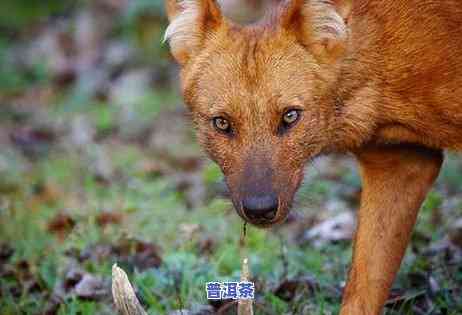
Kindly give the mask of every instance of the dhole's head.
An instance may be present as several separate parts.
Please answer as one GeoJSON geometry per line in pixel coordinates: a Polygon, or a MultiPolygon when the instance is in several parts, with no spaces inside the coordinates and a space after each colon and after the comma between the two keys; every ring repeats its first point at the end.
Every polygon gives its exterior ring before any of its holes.
{"type": "Polygon", "coordinates": [[[333,93],[339,71],[337,66],[346,49],[347,19],[350,10],[349,1],[307,0],[295,0],[282,3],[276,7],[259,23],[245,27],[236,25],[225,18],[215,0],[167,0],[167,11],[171,22],[165,34],[173,55],[181,66],[181,77],[183,94],[197,128],[199,140],[212,159],[218,163],[224,173],[233,203],[239,215],[249,222],[259,226],[267,226],[285,220],[295,193],[302,179],[304,163],[322,152],[330,149],[335,142],[336,111],[339,104],[333,93]]]}

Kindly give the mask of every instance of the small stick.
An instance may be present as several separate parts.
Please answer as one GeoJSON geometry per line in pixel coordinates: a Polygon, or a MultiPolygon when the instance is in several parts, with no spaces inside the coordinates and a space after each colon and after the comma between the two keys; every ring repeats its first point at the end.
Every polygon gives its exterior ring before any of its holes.
{"type": "MultiPolygon", "coordinates": [[[[251,299],[239,299],[238,302],[238,315],[253,315],[253,300],[251,299]]],[[[244,258],[242,261],[241,280],[242,281],[249,281],[250,275],[248,263],[248,258],[244,258]]]]}
{"type": "MultiPolygon", "coordinates": [[[[241,269],[241,281],[248,282],[250,278],[250,274],[248,258],[245,249],[246,223],[244,223],[240,241],[241,253],[242,260],[241,269]]],[[[253,315],[253,299],[238,299],[238,310],[237,315],[253,315]]]]}
{"type": "Polygon", "coordinates": [[[112,293],[115,305],[117,309],[121,315],[147,315],[146,311],[143,308],[138,300],[125,272],[115,264],[114,264],[112,268],[112,293]]]}

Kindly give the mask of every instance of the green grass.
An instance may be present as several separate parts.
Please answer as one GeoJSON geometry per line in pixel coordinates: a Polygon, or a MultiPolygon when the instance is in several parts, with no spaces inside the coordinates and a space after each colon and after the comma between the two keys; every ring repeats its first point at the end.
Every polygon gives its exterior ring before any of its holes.
{"type": "MultiPolygon", "coordinates": [[[[0,240],[14,247],[14,254],[7,263],[13,265],[26,260],[40,287],[39,293],[30,293],[16,277],[6,277],[0,286],[2,314],[34,313],[47,307],[47,298],[62,279],[64,271],[71,260],[65,253],[71,250],[82,251],[97,244],[115,244],[125,237],[140,239],[160,245],[163,263],[160,267],[141,271],[125,266],[143,301],[152,314],[163,314],[180,307],[189,308],[199,304],[206,304],[204,283],[213,280],[237,280],[240,272],[240,250],[238,245],[242,223],[230,208],[229,201],[214,198],[201,209],[189,210],[181,196],[173,189],[168,177],[151,178],[137,172],[134,162],[147,158],[135,145],[118,146],[111,158],[121,179],[108,184],[101,183],[88,171],[82,159],[74,152],[56,152],[35,163],[32,170],[21,169],[14,160],[10,168],[3,170],[3,186],[15,187],[2,195],[0,240]],[[77,223],[62,242],[47,231],[47,223],[59,211],[65,209],[77,223]],[[120,212],[125,214],[123,224],[101,228],[94,222],[102,210],[120,212]],[[30,188],[39,182],[58,188],[58,196],[53,200],[45,202],[33,202],[42,196],[30,188]],[[212,253],[201,252],[200,244],[206,238],[214,241],[212,253]],[[181,225],[201,227],[199,231],[187,236],[181,231],[181,225]],[[10,292],[13,287],[22,291],[13,296],[10,292]]],[[[247,241],[252,274],[262,290],[258,292],[258,302],[272,310],[273,314],[309,309],[311,314],[335,314],[339,308],[339,299],[326,292],[326,287],[339,285],[344,279],[351,253],[347,244],[331,245],[321,249],[303,248],[284,239],[284,234],[249,227],[247,241]],[[306,292],[289,303],[275,296],[271,290],[284,278],[284,268],[281,256],[281,238],[286,247],[289,278],[308,274],[314,276],[322,286],[311,296],[306,292]]],[[[59,307],[58,314],[105,314],[110,312],[107,302],[89,302],[70,296],[59,307]]],[[[441,204],[441,195],[432,191],[423,207],[417,231],[438,235],[438,229],[430,224],[430,211],[441,204]]],[[[89,260],[82,265],[89,272],[109,277],[111,265],[117,261],[110,256],[107,261],[100,262],[89,260]]],[[[437,294],[434,304],[455,314],[460,311],[461,304],[444,294],[437,294]]],[[[432,268],[428,261],[416,257],[403,266],[404,272],[421,272],[432,268]]],[[[203,176],[209,184],[221,178],[215,166],[211,165],[203,169],[203,176]]],[[[444,270],[433,270],[435,277],[448,281],[447,287],[457,285],[462,277],[459,272],[453,282],[444,275],[444,270]]],[[[411,314],[412,296],[406,302],[400,304],[397,314],[411,314]]],[[[319,201],[328,197],[326,184],[320,184],[315,192],[319,201]]],[[[412,286],[401,273],[397,283],[408,288],[412,286]]],[[[0,152],[0,158],[10,161],[11,152],[0,152]]],[[[396,314],[395,310],[386,314],[396,314]]]]}
{"type": "MultiPolygon", "coordinates": [[[[3,171],[5,178],[16,178],[15,189],[2,197],[3,205],[0,212],[0,240],[14,247],[14,254],[8,262],[13,265],[24,260],[28,262],[42,288],[39,296],[26,291],[18,279],[12,278],[2,282],[0,287],[2,294],[0,308],[6,313],[16,313],[19,307],[23,313],[31,313],[46,307],[46,297],[63,277],[64,270],[71,260],[65,253],[71,250],[83,251],[91,245],[116,243],[125,236],[139,239],[161,245],[163,263],[160,268],[134,272],[130,274],[142,297],[152,313],[162,313],[178,308],[178,294],[187,309],[195,304],[206,304],[204,283],[213,280],[238,280],[240,271],[240,250],[238,246],[242,223],[231,209],[228,200],[213,199],[201,209],[189,210],[177,192],[173,190],[168,178],[153,179],[136,173],[133,169],[133,163],[138,159],[144,159],[141,151],[130,147],[121,147],[119,152],[113,152],[112,159],[117,170],[126,175],[126,179],[106,184],[99,183],[85,168],[84,162],[77,155],[63,152],[50,154],[48,158],[36,162],[32,170],[22,171],[14,166],[3,171]],[[77,223],[62,242],[47,230],[47,224],[55,214],[64,209],[77,223]],[[95,222],[95,218],[102,210],[117,211],[125,214],[125,219],[121,225],[102,229],[95,222]],[[29,188],[35,184],[44,182],[50,186],[60,188],[56,199],[45,203],[33,201],[44,197],[29,188]],[[210,254],[201,253],[200,242],[205,238],[212,240],[214,248],[210,254]],[[200,232],[185,236],[180,230],[181,225],[200,226],[200,232]],[[23,292],[17,298],[8,293],[12,286],[22,288],[23,292]]],[[[263,287],[275,286],[282,279],[283,268],[280,256],[280,240],[278,234],[249,227],[247,241],[252,273],[263,287]]],[[[320,251],[307,249],[302,252],[296,245],[289,245],[287,249],[291,277],[307,272],[327,281],[333,281],[332,273],[326,274],[323,266],[329,258],[320,251]]],[[[104,303],[85,302],[71,297],[60,306],[59,314],[91,314],[95,312],[104,312],[104,303]]],[[[109,276],[112,265],[116,260],[102,262],[88,261],[83,265],[88,272],[109,276]]],[[[288,310],[290,306],[269,292],[259,292],[259,299],[276,311],[288,310]]],[[[219,178],[214,167],[205,167],[204,176],[210,183],[219,178]]]]}

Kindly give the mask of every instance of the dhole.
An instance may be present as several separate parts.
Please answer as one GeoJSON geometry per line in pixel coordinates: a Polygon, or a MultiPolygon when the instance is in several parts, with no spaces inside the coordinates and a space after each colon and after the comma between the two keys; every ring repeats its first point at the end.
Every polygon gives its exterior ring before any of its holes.
{"type": "Polygon", "coordinates": [[[390,287],[398,270],[421,204],[438,174],[443,158],[443,150],[462,150],[462,5],[460,0],[287,0],[277,5],[259,23],[241,27],[224,18],[215,0],[167,0],[167,12],[171,22],[166,32],[172,54],[181,66],[182,91],[197,128],[201,144],[223,171],[236,210],[244,219],[258,226],[269,226],[285,219],[302,177],[305,163],[318,155],[333,152],[352,152],[357,158],[363,183],[363,190],[354,245],[353,261],[342,303],[341,315],[379,314],[388,296],[390,287]]]}

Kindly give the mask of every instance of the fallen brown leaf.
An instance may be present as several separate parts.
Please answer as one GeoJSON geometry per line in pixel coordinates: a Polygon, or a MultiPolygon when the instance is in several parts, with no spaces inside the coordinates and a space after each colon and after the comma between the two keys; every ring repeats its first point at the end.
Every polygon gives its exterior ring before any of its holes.
{"type": "Polygon", "coordinates": [[[160,266],[162,262],[161,255],[161,251],[160,247],[153,243],[151,243],[134,239],[121,239],[118,245],[113,246],[113,251],[117,257],[117,261],[124,262],[141,270],[156,267],[156,268],[160,266]]]}
{"type": "Polygon", "coordinates": [[[11,131],[10,138],[13,144],[14,144],[22,151],[24,155],[31,158],[35,158],[47,152],[50,144],[56,140],[56,134],[52,130],[44,128],[39,128],[24,127],[11,131]]]}
{"type": "Polygon", "coordinates": [[[50,220],[47,226],[47,230],[51,233],[55,234],[58,238],[58,239],[63,240],[71,231],[74,227],[76,223],[74,219],[67,214],[63,212],[59,212],[50,220]]]}
{"type": "Polygon", "coordinates": [[[284,300],[288,302],[292,300],[298,292],[303,290],[309,292],[310,296],[315,290],[319,289],[319,285],[315,278],[310,276],[305,276],[303,277],[299,277],[285,280],[278,285],[273,291],[274,295],[275,295],[284,300]]]}
{"type": "Polygon", "coordinates": [[[117,225],[121,224],[121,223],[123,219],[123,214],[119,212],[113,212],[105,211],[97,215],[96,220],[97,224],[101,227],[104,227],[110,224],[117,225]]]}
{"type": "Polygon", "coordinates": [[[75,288],[75,293],[77,297],[88,300],[98,300],[104,297],[108,294],[108,288],[104,285],[103,278],[89,274],[84,274],[81,280],[76,284],[75,288]]]}

